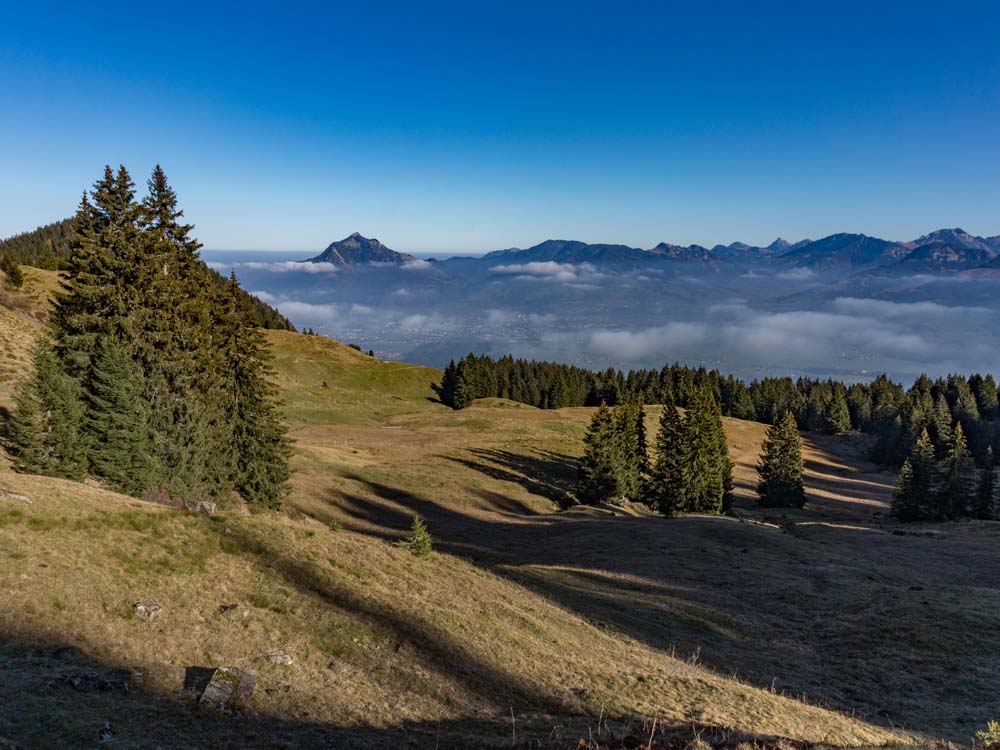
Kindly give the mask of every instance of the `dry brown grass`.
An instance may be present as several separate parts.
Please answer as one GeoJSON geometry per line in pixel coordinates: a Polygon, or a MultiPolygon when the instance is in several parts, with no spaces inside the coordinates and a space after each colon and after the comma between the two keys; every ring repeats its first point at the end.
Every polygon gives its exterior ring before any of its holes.
{"type": "Polygon", "coordinates": [[[58,285],[58,273],[24,266],[22,270],[26,279],[20,289],[10,289],[0,282],[0,410],[10,407],[12,394],[18,382],[29,372],[33,343],[43,328],[43,324],[47,317],[52,297],[58,285]]]}

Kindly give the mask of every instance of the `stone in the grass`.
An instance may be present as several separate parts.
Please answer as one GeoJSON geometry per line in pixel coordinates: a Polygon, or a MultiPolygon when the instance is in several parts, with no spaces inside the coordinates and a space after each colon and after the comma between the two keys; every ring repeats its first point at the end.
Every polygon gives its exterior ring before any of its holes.
{"type": "Polygon", "coordinates": [[[220,667],[214,671],[200,698],[200,702],[219,710],[226,710],[241,703],[252,694],[258,676],[254,670],[231,667],[220,667]]]}

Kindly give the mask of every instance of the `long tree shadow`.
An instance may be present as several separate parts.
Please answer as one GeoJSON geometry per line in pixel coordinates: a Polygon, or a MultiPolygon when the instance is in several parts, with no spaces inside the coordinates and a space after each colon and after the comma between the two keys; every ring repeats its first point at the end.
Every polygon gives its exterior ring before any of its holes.
{"type": "Polygon", "coordinates": [[[528,455],[500,449],[472,449],[467,452],[480,460],[473,460],[448,456],[449,460],[479,472],[493,479],[509,482],[519,485],[531,493],[551,500],[564,507],[570,504],[570,494],[576,479],[578,458],[548,450],[536,450],[528,455]]]}
{"type": "MultiPolygon", "coordinates": [[[[698,653],[703,664],[727,675],[739,664],[740,676],[764,688],[773,687],[778,675],[787,691],[879,724],[907,722],[914,729],[933,732],[939,729],[931,718],[888,709],[896,693],[882,675],[888,663],[929,702],[945,698],[932,676],[909,672],[908,662],[917,656],[904,641],[879,639],[888,621],[896,598],[917,603],[921,586],[898,587],[881,607],[870,607],[871,566],[884,565],[916,583],[933,582],[934,572],[905,568],[905,561],[912,553],[942,562],[955,553],[929,541],[916,551],[890,535],[877,535],[878,545],[846,531],[828,536],[837,544],[848,538],[848,545],[831,549],[826,563],[814,564],[816,542],[770,528],[723,518],[597,518],[582,516],[470,516],[397,488],[354,477],[372,496],[343,495],[343,507],[348,516],[365,521],[362,531],[393,541],[403,534],[414,511],[427,518],[438,549],[465,558],[534,591],[601,626],[611,628],[667,653],[698,653]],[[838,627],[863,637],[845,640],[838,627]],[[873,659],[857,663],[860,648],[873,659]],[[853,614],[836,626],[845,609],[853,614]]],[[[987,721],[1000,681],[995,675],[988,684],[965,680],[961,690],[974,697],[967,705],[981,704],[970,721],[987,721]]],[[[960,551],[963,564],[987,569],[977,580],[996,574],[996,589],[1000,589],[1000,565],[981,552],[960,551]]],[[[968,660],[959,654],[951,661],[955,674],[967,669],[968,660]]]]}
{"type": "Polygon", "coordinates": [[[238,707],[224,713],[202,707],[197,703],[202,681],[192,680],[169,691],[144,688],[139,671],[124,665],[77,650],[71,642],[40,641],[33,635],[8,629],[0,632],[0,661],[3,665],[3,678],[0,682],[0,747],[16,750],[49,750],[57,748],[88,750],[103,746],[127,750],[211,748],[215,750],[260,750],[276,748],[356,750],[398,750],[405,747],[444,750],[503,746],[523,749],[569,750],[585,746],[597,750],[644,747],[654,750],[680,750],[698,736],[705,745],[720,749],[746,745],[765,750],[808,750],[812,745],[773,735],[752,735],[700,723],[650,725],[648,717],[623,717],[600,722],[588,716],[518,714],[512,742],[510,717],[465,717],[440,721],[401,721],[397,726],[339,725],[335,722],[256,714],[238,707]]]}

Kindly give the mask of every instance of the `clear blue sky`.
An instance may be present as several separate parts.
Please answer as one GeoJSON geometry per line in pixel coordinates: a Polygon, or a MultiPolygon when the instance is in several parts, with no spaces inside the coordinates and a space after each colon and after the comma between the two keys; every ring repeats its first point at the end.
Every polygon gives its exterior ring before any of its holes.
{"type": "Polygon", "coordinates": [[[552,236],[650,247],[657,242],[768,242],[778,234],[793,239],[850,230],[903,240],[941,226],[959,226],[978,234],[1000,234],[1000,11],[995,3],[866,3],[812,3],[427,3],[325,3],[300,11],[290,3],[160,3],[146,16],[144,4],[6,3],[0,11],[0,236],[66,216],[105,163],[124,163],[142,180],[156,161],[162,163],[208,248],[315,249],[356,230],[403,250],[455,252],[526,246],[552,236]]]}

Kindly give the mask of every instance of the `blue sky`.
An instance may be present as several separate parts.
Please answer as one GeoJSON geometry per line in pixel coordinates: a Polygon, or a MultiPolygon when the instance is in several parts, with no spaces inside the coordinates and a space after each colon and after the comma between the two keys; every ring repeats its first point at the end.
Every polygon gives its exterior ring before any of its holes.
{"type": "Polygon", "coordinates": [[[163,3],[147,16],[136,4],[37,3],[0,6],[0,236],[66,216],[105,163],[124,163],[142,180],[156,161],[163,164],[207,248],[313,250],[356,230],[401,250],[449,253],[531,245],[551,236],[649,247],[659,241],[767,243],[779,234],[791,240],[848,230],[904,240],[942,226],[959,226],[978,234],[1000,234],[1000,49],[995,40],[1000,10],[988,3],[698,3],[466,3],[444,4],[327,3],[290,9],[288,3],[163,3]]]}

